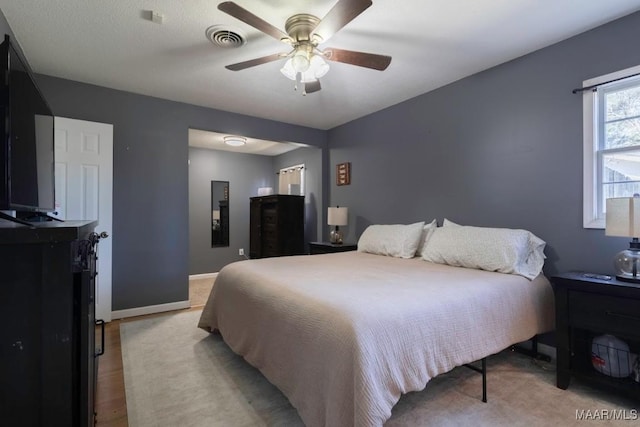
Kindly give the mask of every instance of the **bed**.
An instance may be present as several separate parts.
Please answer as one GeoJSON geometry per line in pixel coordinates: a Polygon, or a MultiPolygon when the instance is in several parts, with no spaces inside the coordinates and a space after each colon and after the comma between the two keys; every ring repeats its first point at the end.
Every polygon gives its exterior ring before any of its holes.
{"type": "Polygon", "coordinates": [[[553,292],[547,279],[541,274],[531,280],[522,276],[429,262],[420,257],[406,258],[354,251],[330,254],[287,257],[242,261],[225,266],[220,272],[201,316],[198,326],[211,332],[218,331],[233,351],[242,356],[285,394],[307,426],[381,426],[391,415],[391,410],[402,394],[424,389],[429,380],[456,367],[479,360],[554,328],[553,292]]]}

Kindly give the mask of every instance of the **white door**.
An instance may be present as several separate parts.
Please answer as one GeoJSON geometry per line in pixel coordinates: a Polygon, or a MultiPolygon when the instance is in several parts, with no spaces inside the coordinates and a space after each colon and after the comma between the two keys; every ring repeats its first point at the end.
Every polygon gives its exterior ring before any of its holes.
{"type": "Polygon", "coordinates": [[[100,239],[98,246],[98,254],[96,284],[96,318],[111,322],[112,297],[111,293],[112,271],[112,197],[113,171],[113,125],[56,117],[55,122],[55,178],[56,218],[72,220],[99,220],[95,231],[99,233],[106,232],[111,237],[100,239]]]}

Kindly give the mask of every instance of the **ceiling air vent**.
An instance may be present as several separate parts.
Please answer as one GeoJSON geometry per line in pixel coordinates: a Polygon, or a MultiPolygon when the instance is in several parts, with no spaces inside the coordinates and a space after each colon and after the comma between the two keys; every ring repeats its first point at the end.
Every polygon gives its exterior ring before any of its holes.
{"type": "Polygon", "coordinates": [[[240,30],[231,27],[220,25],[214,25],[206,29],[206,36],[214,45],[225,48],[237,48],[246,44],[246,39],[240,30]]]}

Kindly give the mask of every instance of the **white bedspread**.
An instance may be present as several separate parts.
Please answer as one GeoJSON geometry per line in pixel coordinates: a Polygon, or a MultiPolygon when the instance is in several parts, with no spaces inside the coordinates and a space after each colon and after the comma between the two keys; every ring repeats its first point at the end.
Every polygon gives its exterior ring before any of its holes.
{"type": "Polygon", "coordinates": [[[401,259],[357,252],[346,252],[333,254],[274,258],[236,262],[224,267],[219,274],[198,325],[207,330],[219,330],[227,344],[261,372],[286,395],[307,426],[381,426],[391,415],[391,410],[403,393],[422,390],[430,379],[453,368],[501,351],[511,345],[552,329],[554,325],[553,293],[547,278],[540,276],[532,281],[520,276],[435,264],[419,259],[401,259]]]}

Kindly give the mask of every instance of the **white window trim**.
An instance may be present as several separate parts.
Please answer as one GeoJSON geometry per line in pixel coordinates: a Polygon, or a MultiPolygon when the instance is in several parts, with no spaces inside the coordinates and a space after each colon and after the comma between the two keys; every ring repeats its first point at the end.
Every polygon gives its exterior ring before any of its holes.
{"type": "MultiPolygon", "coordinates": [[[[597,110],[596,93],[592,91],[588,90],[583,92],[583,227],[593,229],[605,229],[605,218],[597,216],[598,210],[596,193],[597,177],[596,170],[598,163],[596,153],[598,140],[595,136],[597,133],[597,110]]],[[[640,65],[584,81],[582,87],[597,85],[609,81],[628,77],[634,74],[640,73],[640,65]]]]}

